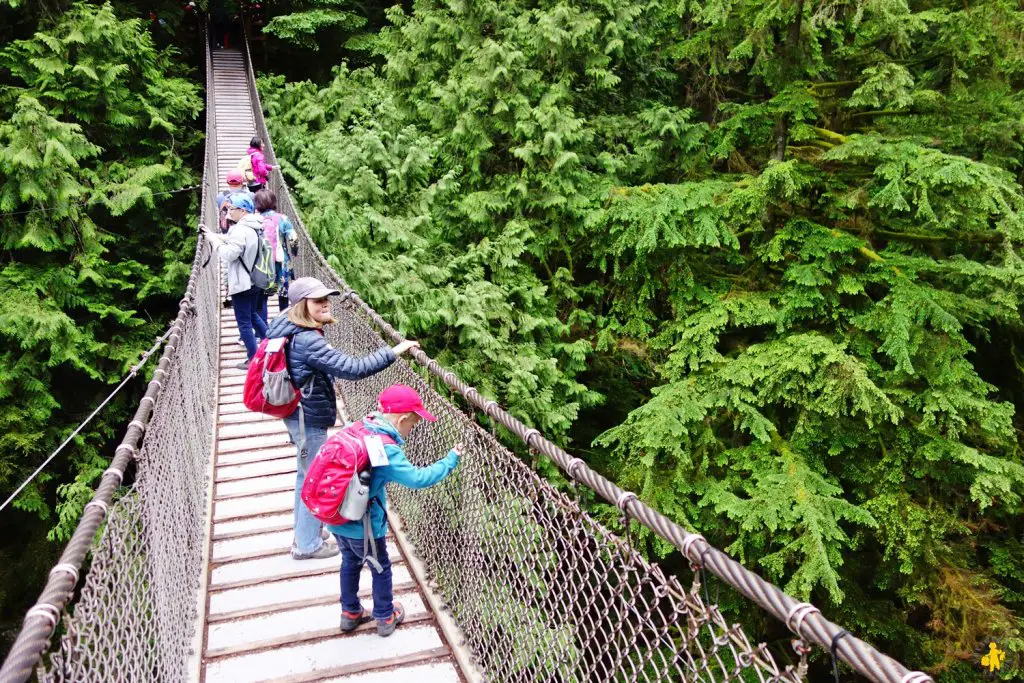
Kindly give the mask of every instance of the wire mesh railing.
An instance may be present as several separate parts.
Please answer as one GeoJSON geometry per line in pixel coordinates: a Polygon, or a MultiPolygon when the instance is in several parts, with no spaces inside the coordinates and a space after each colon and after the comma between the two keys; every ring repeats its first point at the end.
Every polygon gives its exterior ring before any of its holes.
{"type": "MultiPolygon", "coordinates": [[[[825,618],[815,606],[799,602],[709,544],[701,535],[688,532],[515,418],[418,349],[411,352],[415,362],[447,390],[460,394],[474,411],[505,427],[531,449],[552,459],[574,484],[581,484],[682,551],[694,573],[687,589],[673,576],[668,576],[587,514],[577,501],[544,480],[403,361],[375,376],[356,382],[339,382],[340,393],[353,419],[373,409],[379,391],[397,381],[416,387],[439,422],[418,427],[407,453],[417,465],[432,461],[459,440],[469,447],[456,474],[434,489],[411,491],[399,488],[388,492],[406,531],[427,568],[434,587],[449,606],[481,670],[493,681],[721,681],[732,680],[797,681],[806,678],[811,645],[817,645],[870,680],[898,683],[926,683],[931,677],[909,669],[825,618]],[[793,634],[794,663],[780,669],[765,644],[751,645],[740,625],[730,623],[700,589],[710,573],[782,622],[793,634]]],[[[278,210],[292,217],[301,239],[295,275],[317,277],[345,294],[332,313],[339,322],[326,332],[332,344],[350,354],[362,354],[405,339],[333,271],[310,237],[280,171],[273,172],[269,185],[278,196],[278,210]]],[[[247,59],[253,115],[269,161],[278,166],[251,65],[247,59]]]]}

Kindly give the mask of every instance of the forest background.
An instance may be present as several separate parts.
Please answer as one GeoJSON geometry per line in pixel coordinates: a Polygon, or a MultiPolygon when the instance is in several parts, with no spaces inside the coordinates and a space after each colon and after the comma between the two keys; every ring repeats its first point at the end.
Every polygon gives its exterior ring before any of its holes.
{"type": "MultiPolygon", "coordinates": [[[[64,0],[0,0],[0,359],[0,491],[5,499],[74,429],[96,407],[164,331],[176,311],[191,265],[199,193],[189,188],[199,182],[202,160],[202,42],[198,21],[175,2],[70,3],[64,0]]],[[[74,527],[146,387],[144,369],[0,516],[0,653],[6,651],[74,527]]]]}
{"type": "MultiPolygon", "coordinates": [[[[378,309],[471,383],[649,502],[903,662],[947,681],[977,681],[978,657],[990,640],[999,641],[1019,667],[1024,609],[1021,428],[1024,353],[1021,320],[1023,16],[1015,2],[812,1],[682,2],[517,1],[349,3],[344,0],[266,0],[256,63],[269,73],[260,83],[278,156],[312,233],[342,275],[378,309]]],[[[196,178],[198,75],[188,16],[176,2],[156,9],[157,22],[104,24],[97,37],[131,26],[133,41],[102,37],[85,67],[70,19],[79,15],[4,1],[1,105],[11,122],[0,133],[0,212],[94,197],[96,204],[59,222],[0,216],[4,247],[0,397],[5,437],[0,475],[8,488],[36,463],[153,338],[181,286],[188,257],[187,198],[149,195],[196,178]],[[60,99],[61,88],[99,89],[88,70],[100,58],[109,69],[151,64],[94,110],[60,99]],[[55,163],[61,182],[26,191],[39,167],[55,163]],[[44,120],[46,136],[25,138],[14,112],[44,120]],[[134,103],[136,109],[110,120],[111,103],[134,103]],[[42,27],[53,36],[16,44],[42,27]],[[187,59],[167,59],[172,42],[187,59]]],[[[3,526],[23,539],[0,552],[39,573],[17,581],[36,587],[55,552],[40,537],[62,538],[104,462],[103,450],[131,403],[127,397],[3,526]]],[[[789,642],[779,626],[740,611],[736,597],[723,590],[722,603],[781,654],[789,642]]],[[[677,552],[644,535],[644,550],[674,572],[689,573],[677,552]]],[[[146,18],[151,8],[117,1],[109,12],[146,18]]],[[[592,511],[616,526],[615,513],[596,505],[592,511]]]]}
{"type": "MultiPolygon", "coordinates": [[[[642,498],[913,668],[927,669],[943,681],[977,681],[981,653],[995,640],[1011,653],[1004,677],[1019,676],[1024,610],[1021,426],[1024,355],[1022,321],[1024,11],[1013,1],[632,0],[419,0],[389,9],[337,0],[270,2],[264,65],[281,74],[259,81],[276,152],[302,206],[306,224],[342,276],[391,321],[466,380],[642,498]]],[[[741,609],[736,596],[723,590],[723,605],[781,654],[789,644],[783,629],[741,609]]],[[[684,577],[690,574],[680,555],[648,535],[644,551],[684,577]]],[[[595,506],[594,512],[616,527],[615,511],[595,506]]]]}

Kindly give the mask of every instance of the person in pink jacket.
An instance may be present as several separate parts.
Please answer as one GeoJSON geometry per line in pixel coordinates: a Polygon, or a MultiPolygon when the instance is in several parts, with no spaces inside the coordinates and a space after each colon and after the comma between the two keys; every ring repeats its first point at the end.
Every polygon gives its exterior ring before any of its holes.
{"type": "Polygon", "coordinates": [[[269,173],[275,168],[267,164],[262,149],[262,140],[258,137],[254,136],[251,140],[247,153],[251,160],[253,180],[248,185],[250,191],[254,193],[264,188],[269,178],[269,173]]]}

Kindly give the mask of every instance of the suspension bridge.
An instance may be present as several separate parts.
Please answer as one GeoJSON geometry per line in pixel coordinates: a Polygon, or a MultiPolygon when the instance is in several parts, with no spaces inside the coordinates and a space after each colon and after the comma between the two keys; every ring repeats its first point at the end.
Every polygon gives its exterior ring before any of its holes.
{"type": "MultiPolygon", "coordinates": [[[[399,381],[419,390],[439,422],[420,427],[407,452],[413,464],[426,464],[460,440],[468,446],[457,474],[431,490],[391,490],[390,539],[396,597],[407,606],[407,622],[386,640],[363,628],[344,635],[338,629],[338,558],[298,562],[290,558],[295,457],[282,422],[247,412],[241,404],[242,371],[233,368],[242,357],[231,312],[222,308],[222,278],[217,259],[200,237],[187,288],[147,391],[62,556],[53,569],[0,671],[0,682],[45,681],[359,682],[536,681],[798,681],[807,679],[808,659],[815,651],[864,681],[925,683],[930,677],[907,668],[827,619],[816,607],[796,600],[623,490],[484,397],[420,350],[376,376],[356,382],[338,381],[339,413],[352,420],[370,410],[380,389],[399,381]],[[584,491],[616,506],[628,523],[644,526],[679,549],[693,569],[688,585],[643,558],[631,545],[587,514],[578,501],[584,491]],[[741,626],[727,621],[706,589],[713,577],[791,631],[787,648],[751,642],[741,626]],[[560,491],[502,445],[493,432],[499,426],[535,453],[551,459],[572,483],[572,492],[560,491]]],[[[217,181],[241,157],[253,133],[263,138],[269,163],[276,162],[247,52],[206,49],[207,133],[200,223],[215,223],[217,181]]],[[[312,242],[279,171],[270,178],[282,212],[293,218],[301,240],[295,274],[316,277],[343,292],[326,335],[333,346],[356,355],[402,340],[401,335],[341,280],[312,242]]]]}

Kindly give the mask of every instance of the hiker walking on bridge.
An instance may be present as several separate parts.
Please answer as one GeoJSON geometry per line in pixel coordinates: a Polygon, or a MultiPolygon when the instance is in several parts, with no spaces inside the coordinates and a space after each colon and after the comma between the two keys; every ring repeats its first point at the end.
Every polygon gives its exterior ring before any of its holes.
{"type": "Polygon", "coordinates": [[[234,222],[225,236],[204,227],[207,237],[217,250],[218,257],[227,265],[228,293],[231,297],[233,310],[240,334],[247,353],[247,359],[237,366],[244,370],[257,351],[257,338],[266,338],[267,330],[266,321],[261,310],[265,294],[262,289],[254,285],[251,274],[257,259],[262,232],[262,218],[256,214],[250,193],[238,192],[228,197],[230,220],[234,222]]]}
{"type": "Polygon", "coordinates": [[[222,233],[227,233],[234,222],[229,217],[230,203],[227,201],[232,194],[242,192],[240,193],[250,194],[245,186],[245,179],[243,173],[237,169],[233,169],[226,174],[225,181],[227,189],[219,193],[216,197],[216,203],[219,213],[219,227],[222,233]]]}
{"type": "Polygon", "coordinates": [[[247,153],[249,160],[250,168],[244,170],[250,170],[252,178],[249,181],[248,187],[251,192],[255,193],[264,188],[269,179],[269,174],[275,167],[267,164],[262,150],[263,144],[262,140],[258,137],[252,137],[247,153]]]}
{"type": "Polygon", "coordinates": [[[255,198],[256,211],[262,216],[265,234],[274,253],[275,271],[275,281],[280,310],[284,310],[288,307],[287,298],[289,282],[292,276],[291,257],[298,252],[298,238],[293,225],[288,216],[277,212],[277,197],[273,191],[265,188],[256,193],[255,198]]]}
{"type": "MultiPolygon", "coordinates": [[[[392,568],[386,545],[386,484],[392,482],[411,489],[420,489],[433,486],[444,480],[458,465],[464,445],[458,443],[441,459],[426,467],[417,467],[411,464],[404,453],[403,447],[413,428],[422,421],[435,422],[437,418],[427,410],[417,392],[409,386],[395,383],[378,396],[378,409],[352,425],[330,439],[344,444],[346,438],[376,438],[378,446],[376,454],[368,442],[370,467],[369,474],[368,506],[363,519],[339,524],[328,524],[327,529],[335,536],[342,555],[340,574],[341,604],[342,610],[340,629],[345,633],[374,618],[378,635],[389,637],[405,618],[404,606],[393,600],[392,568]],[[371,567],[373,606],[372,616],[366,614],[358,598],[359,578],[364,563],[371,567]]],[[[311,479],[313,488],[320,485],[311,479]]]]}
{"type": "Polygon", "coordinates": [[[291,283],[289,289],[289,307],[284,315],[276,316],[268,331],[268,339],[289,338],[287,349],[288,369],[293,384],[302,391],[299,406],[293,414],[284,419],[291,440],[297,447],[297,470],[294,509],[294,542],[290,553],[295,560],[326,558],[339,554],[335,543],[326,543],[321,535],[323,526],[301,502],[301,491],[309,465],[327,438],[327,430],[337,422],[337,401],[333,379],[359,380],[388,368],[398,356],[419,345],[416,341],[406,341],[392,348],[384,347],[364,357],[349,356],[333,348],[324,338],[323,326],[334,323],[329,296],[341,295],[339,291],[328,287],[314,277],[302,277],[291,283]],[[304,417],[300,425],[300,414],[304,417]]]}

